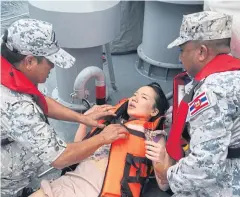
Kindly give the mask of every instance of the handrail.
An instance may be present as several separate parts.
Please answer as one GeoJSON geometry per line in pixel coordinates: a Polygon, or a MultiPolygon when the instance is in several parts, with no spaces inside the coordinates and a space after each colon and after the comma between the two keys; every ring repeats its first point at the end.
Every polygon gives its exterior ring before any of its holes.
{"type": "Polygon", "coordinates": [[[1,23],[5,21],[6,21],[19,17],[26,15],[29,15],[29,12],[25,13],[11,17],[7,18],[1,20],[1,23]]]}

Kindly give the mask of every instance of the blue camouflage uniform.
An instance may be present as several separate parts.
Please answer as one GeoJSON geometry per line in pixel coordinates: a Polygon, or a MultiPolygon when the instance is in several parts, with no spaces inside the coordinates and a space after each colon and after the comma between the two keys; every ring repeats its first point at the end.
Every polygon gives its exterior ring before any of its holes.
{"type": "MultiPolygon", "coordinates": [[[[193,100],[199,96],[204,95],[206,104],[199,110],[192,111],[195,109],[189,108],[187,119],[188,127],[188,131],[191,138],[189,154],[180,160],[173,166],[168,169],[167,176],[170,185],[175,197],[240,197],[240,158],[230,159],[227,158],[229,148],[240,148],[240,71],[236,70],[213,74],[206,78],[200,88],[195,90],[193,100]]],[[[227,38],[231,38],[231,28],[232,20],[230,16],[224,14],[213,12],[209,12],[205,11],[184,16],[180,32],[180,37],[168,46],[169,48],[183,44],[188,41],[193,40],[211,40],[227,38]]],[[[191,84],[188,84],[186,87],[187,90],[191,84]]]]}
{"type": "MultiPolygon", "coordinates": [[[[47,120],[42,110],[37,104],[35,98],[31,95],[14,91],[3,85],[0,86],[1,94],[1,143],[1,195],[6,197],[21,195],[22,189],[28,186],[32,179],[37,177],[39,168],[44,164],[49,165],[58,158],[60,154],[66,149],[66,143],[57,137],[56,133],[53,128],[47,122],[47,120]]],[[[70,68],[75,63],[75,58],[73,57],[58,46],[52,26],[50,23],[33,19],[20,19],[12,24],[7,30],[7,34],[5,40],[2,37],[2,43],[5,44],[8,49],[23,55],[43,56],[48,60],[57,66],[64,68],[70,68]]]]}

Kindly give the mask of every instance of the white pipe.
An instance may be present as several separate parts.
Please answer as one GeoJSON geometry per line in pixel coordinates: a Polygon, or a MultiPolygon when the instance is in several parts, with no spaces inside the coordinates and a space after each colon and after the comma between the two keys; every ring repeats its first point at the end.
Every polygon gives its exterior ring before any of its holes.
{"type": "Polygon", "coordinates": [[[95,77],[96,91],[97,91],[96,94],[97,100],[99,96],[100,95],[97,95],[98,90],[100,89],[102,96],[104,96],[105,99],[106,97],[105,78],[105,76],[103,70],[98,67],[94,66],[90,66],[85,68],[78,74],[74,83],[74,93],[76,93],[77,98],[82,99],[86,98],[86,96],[87,96],[85,92],[86,92],[85,87],[86,83],[90,78],[95,77]],[[102,92],[103,91],[105,92],[102,92]]]}

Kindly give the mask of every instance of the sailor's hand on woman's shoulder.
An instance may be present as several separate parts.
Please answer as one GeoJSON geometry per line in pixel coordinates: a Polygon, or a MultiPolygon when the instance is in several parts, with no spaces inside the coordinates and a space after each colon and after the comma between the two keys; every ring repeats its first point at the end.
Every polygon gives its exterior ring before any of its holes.
{"type": "Polygon", "coordinates": [[[96,105],[94,106],[84,113],[84,124],[88,126],[94,127],[103,128],[106,126],[97,121],[107,116],[115,116],[115,115],[112,111],[113,108],[114,110],[114,107],[110,105],[96,105]]]}
{"type": "Polygon", "coordinates": [[[106,104],[104,105],[95,105],[89,109],[84,113],[84,115],[88,115],[94,112],[107,112],[115,108],[115,107],[111,105],[106,104]]]}
{"type": "Polygon", "coordinates": [[[106,126],[100,134],[97,134],[102,136],[101,140],[102,139],[103,144],[109,144],[119,139],[125,139],[127,136],[128,132],[126,128],[119,124],[111,124],[107,126],[106,126]]]}

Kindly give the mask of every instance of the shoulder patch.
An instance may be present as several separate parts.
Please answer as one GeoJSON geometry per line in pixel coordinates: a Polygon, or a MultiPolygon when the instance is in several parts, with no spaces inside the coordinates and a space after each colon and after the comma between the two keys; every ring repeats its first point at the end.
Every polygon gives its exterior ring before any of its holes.
{"type": "Polygon", "coordinates": [[[210,106],[210,103],[208,98],[206,92],[201,93],[198,97],[197,95],[196,99],[195,97],[193,101],[188,104],[189,106],[189,111],[190,117],[193,116],[209,106],[210,106]]]}

